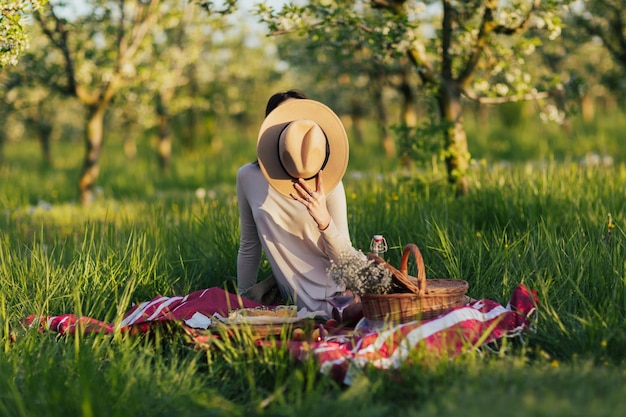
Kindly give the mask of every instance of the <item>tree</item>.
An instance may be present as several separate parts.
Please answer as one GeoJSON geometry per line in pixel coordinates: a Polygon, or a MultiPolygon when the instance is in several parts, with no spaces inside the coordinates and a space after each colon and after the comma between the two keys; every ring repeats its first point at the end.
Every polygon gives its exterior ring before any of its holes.
{"type": "Polygon", "coordinates": [[[28,39],[25,28],[25,20],[28,12],[40,9],[47,0],[4,0],[0,6],[0,68],[10,65],[14,65],[18,62],[18,58],[28,46],[28,39]]]}
{"type": "Polygon", "coordinates": [[[604,46],[610,53],[615,60],[620,65],[626,70],[626,10],[623,0],[585,0],[582,7],[575,15],[575,22],[587,31],[588,34],[599,38],[604,46]]]}
{"type": "MultiPolygon", "coordinates": [[[[596,47],[600,43],[613,60],[611,60],[617,68],[606,69],[609,62],[602,62],[602,70],[598,71],[597,64],[593,70],[593,74],[598,82],[590,87],[595,87],[600,83],[604,86],[618,98],[626,91],[626,83],[624,83],[624,75],[626,71],[626,9],[623,1],[613,0],[602,1],[586,0],[580,3],[579,7],[573,8],[572,19],[568,22],[570,27],[574,27],[586,34],[588,38],[579,37],[577,45],[581,50],[586,44],[596,47]]],[[[588,99],[586,103],[592,108],[592,101],[588,99]]]]}
{"type": "MultiPolygon", "coordinates": [[[[354,0],[350,1],[312,0],[303,6],[287,4],[277,11],[265,4],[259,5],[255,12],[268,24],[270,33],[296,32],[323,47],[337,48],[347,55],[354,49],[373,48],[372,59],[383,60],[407,57],[418,74],[422,88],[432,94],[437,104],[438,130],[443,136],[443,156],[446,164],[448,179],[459,195],[467,194],[469,186],[466,174],[470,158],[463,121],[463,97],[477,102],[492,104],[548,97],[558,91],[558,81],[534,80],[524,69],[525,57],[533,52],[541,42],[540,36],[528,34],[530,28],[546,33],[550,41],[559,36],[561,22],[557,12],[560,6],[567,5],[568,1],[517,0],[509,2],[490,0],[455,1],[447,0],[423,2],[408,0],[354,0]]],[[[425,132],[426,128],[420,127],[415,132],[425,132]]]]}
{"type": "Polygon", "coordinates": [[[194,106],[194,100],[177,95],[177,91],[190,82],[189,72],[193,72],[192,68],[198,61],[210,29],[205,23],[208,18],[202,13],[198,13],[198,6],[186,0],[171,0],[161,6],[159,15],[151,27],[147,37],[146,53],[137,64],[136,89],[153,110],[154,117],[146,117],[145,113],[139,120],[144,127],[156,129],[158,142],[157,149],[159,165],[163,173],[167,172],[170,163],[172,146],[172,134],[170,126],[172,116],[194,106]]]}
{"type": "Polygon", "coordinates": [[[64,75],[64,80],[50,79],[51,87],[65,95],[77,98],[85,108],[87,114],[85,143],[86,149],[83,165],[78,183],[80,203],[88,206],[93,200],[93,189],[99,174],[99,160],[104,138],[104,121],[105,113],[114,96],[126,78],[132,77],[135,65],[133,60],[143,46],[143,40],[158,11],[161,0],[137,1],[119,0],[115,2],[90,0],[90,13],[71,21],[59,15],[60,3],[51,4],[47,10],[35,12],[34,16],[56,55],[51,64],[64,75]]]}
{"type": "MultiPolygon", "coordinates": [[[[86,110],[85,158],[78,183],[80,203],[87,206],[93,201],[93,189],[99,175],[99,160],[104,138],[104,116],[117,93],[125,86],[138,79],[142,64],[155,59],[151,34],[158,32],[163,18],[170,24],[170,29],[176,25],[176,16],[172,25],[172,13],[176,14],[175,7],[182,7],[189,3],[176,0],[87,0],[88,12],[70,20],[61,16],[60,12],[64,4],[60,0],[54,2],[48,10],[35,13],[35,18],[51,45],[52,57],[46,60],[46,64],[55,67],[56,71],[49,71],[50,77],[48,84],[63,94],[77,98],[86,110]],[[60,71],[64,76],[62,80],[52,78],[60,71]]],[[[166,132],[168,115],[166,114],[168,101],[176,84],[161,89],[157,96],[157,108],[161,113],[163,132],[166,132]]],[[[237,3],[233,0],[224,1],[218,8],[212,1],[202,0],[195,2],[208,13],[227,14],[234,10],[237,3]]],[[[167,150],[168,135],[163,134],[161,149],[167,150]]],[[[185,57],[185,51],[179,49],[179,55],[185,57]]],[[[169,69],[174,72],[179,70],[169,69]]]]}
{"type": "Polygon", "coordinates": [[[52,167],[53,163],[51,144],[54,127],[58,125],[59,115],[58,110],[60,106],[59,94],[49,88],[42,80],[50,80],[49,74],[43,73],[43,67],[38,63],[46,59],[46,42],[34,28],[30,33],[29,48],[27,52],[22,55],[17,65],[5,67],[2,73],[4,82],[0,82],[0,100],[5,107],[7,114],[11,114],[13,125],[19,124],[26,135],[34,135],[39,141],[42,152],[42,167],[52,167]]]}
{"type": "Polygon", "coordinates": [[[343,50],[336,48],[320,48],[317,41],[307,39],[303,40],[284,37],[276,42],[281,60],[288,62],[290,69],[297,71],[300,89],[306,87],[305,91],[319,94],[340,113],[350,117],[353,138],[357,144],[363,143],[362,120],[371,112],[379,127],[380,142],[387,156],[396,156],[395,145],[388,128],[389,122],[387,104],[383,98],[391,91],[400,96],[402,107],[400,122],[409,125],[415,125],[414,88],[406,81],[410,76],[406,59],[399,59],[395,61],[372,59],[372,49],[365,47],[350,50],[351,54],[347,60],[343,50]]]}
{"type": "MultiPolygon", "coordinates": [[[[157,132],[157,150],[159,165],[163,173],[167,171],[170,163],[172,148],[172,118],[181,113],[207,107],[207,100],[197,94],[193,86],[184,92],[184,88],[197,82],[196,76],[202,55],[212,48],[213,34],[226,28],[225,17],[237,11],[237,0],[228,0],[217,3],[212,1],[169,0],[161,9],[157,24],[153,25],[149,38],[151,46],[151,53],[149,62],[144,61],[139,71],[143,73],[138,79],[147,90],[155,112],[154,126],[157,132]],[[197,6],[203,9],[206,13],[198,13],[197,6]]],[[[190,126],[193,135],[194,126],[190,126]]]]}
{"type": "Polygon", "coordinates": [[[26,132],[32,133],[37,139],[40,145],[42,156],[41,166],[45,168],[52,168],[53,162],[51,144],[51,140],[54,124],[54,117],[55,111],[53,106],[58,105],[59,101],[54,99],[51,91],[40,86],[29,88],[21,88],[10,103],[13,107],[13,113],[20,116],[26,132]]]}
{"type": "MultiPolygon", "coordinates": [[[[235,2],[221,3],[221,7],[209,6],[207,2],[194,4],[186,0],[170,0],[161,6],[159,15],[146,37],[147,50],[137,61],[136,75],[127,95],[133,98],[132,110],[121,102],[116,115],[127,121],[138,113],[136,120],[144,129],[155,131],[159,164],[163,172],[167,171],[174,139],[181,138],[186,149],[192,148],[196,137],[204,135],[210,140],[213,132],[206,128],[217,115],[222,123],[229,118],[235,119],[239,127],[244,124],[257,86],[270,87],[262,78],[272,74],[270,67],[275,62],[264,55],[266,48],[261,45],[247,45],[252,35],[244,25],[232,24],[237,19],[235,7],[235,2]],[[202,6],[206,13],[198,13],[198,5],[202,6]]],[[[256,112],[259,107],[252,105],[256,112]]],[[[264,90],[262,97],[267,95],[264,90]]]]}

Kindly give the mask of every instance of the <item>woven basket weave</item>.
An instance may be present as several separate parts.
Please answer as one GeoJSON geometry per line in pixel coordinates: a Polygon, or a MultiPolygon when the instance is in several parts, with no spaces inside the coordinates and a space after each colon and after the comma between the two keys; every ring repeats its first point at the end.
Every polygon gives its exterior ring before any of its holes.
{"type": "Polygon", "coordinates": [[[408,244],[404,248],[400,269],[395,268],[376,255],[368,254],[368,257],[377,263],[381,263],[393,273],[393,292],[389,294],[365,294],[361,297],[364,317],[376,321],[387,321],[403,323],[415,320],[424,320],[438,316],[466,303],[466,295],[469,285],[467,281],[456,279],[426,279],[426,275],[423,258],[419,249],[416,244],[408,244]],[[417,277],[408,276],[408,262],[410,254],[414,256],[417,268],[417,277]]]}

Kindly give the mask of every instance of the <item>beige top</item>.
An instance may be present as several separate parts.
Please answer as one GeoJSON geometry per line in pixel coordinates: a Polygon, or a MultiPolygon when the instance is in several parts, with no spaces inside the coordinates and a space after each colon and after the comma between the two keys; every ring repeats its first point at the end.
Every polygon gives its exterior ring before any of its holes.
{"type": "Polygon", "coordinates": [[[241,293],[256,283],[262,254],[264,252],[283,296],[295,303],[299,308],[306,307],[311,311],[320,310],[331,311],[325,300],[326,295],[327,271],[331,259],[335,260],[343,251],[355,251],[351,244],[347,220],[347,208],[344,188],[341,182],[328,194],[326,199],[331,221],[327,229],[321,232],[305,207],[300,203],[279,193],[270,186],[256,163],[249,163],[240,168],[237,175],[237,192],[240,216],[241,235],[237,261],[237,272],[238,288],[241,293]]]}

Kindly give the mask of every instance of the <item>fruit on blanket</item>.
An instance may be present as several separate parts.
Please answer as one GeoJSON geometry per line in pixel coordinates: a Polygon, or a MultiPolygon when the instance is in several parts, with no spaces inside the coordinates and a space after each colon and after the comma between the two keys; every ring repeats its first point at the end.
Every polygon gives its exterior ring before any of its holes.
{"type": "Polygon", "coordinates": [[[323,341],[328,335],[328,331],[322,326],[320,326],[313,331],[310,338],[312,342],[323,341]]]}
{"type": "Polygon", "coordinates": [[[332,328],[338,327],[339,323],[336,319],[330,318],[332,319],[327,320],[325,324],[325,327],[332,328]]]}
{"type": "Polygon", "coordinates": [[[302,341],[305,339],[306,335],[305,331],[304,330],[300,328],[297,328],[293,330],[292,335],[292,339],[298,341],[302,341]]]}

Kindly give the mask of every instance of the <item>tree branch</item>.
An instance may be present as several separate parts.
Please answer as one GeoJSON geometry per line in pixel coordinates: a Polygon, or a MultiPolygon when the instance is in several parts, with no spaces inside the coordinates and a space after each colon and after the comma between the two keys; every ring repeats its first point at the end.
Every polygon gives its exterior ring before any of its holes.
{"type": "Polygon", "coordinates": [[[220,14],[225,15],[233,13],[237,8],[237,0],[225,0],[222,9],[217,8],[217,7],[212,0],[196,0],[199,6],[205,10],[209,15],[216,14],[220,14]]]}
{"type": "Polygon", "coordinates": [[[452,79],[452,60],[450,56],[450,50],[452,34],[452,23],[454,10],[450,0],[443,0],[443,7],[442,30],[442,70],[441,68],[442,75],[448,79],[452,79]]]}
{"type": "Polygon", "coordinates": [[[125,13],[124,0],[118,0],[118,7],[120,11],[120,15],[119,20],[120,24],[117,28],[117,38],[118,60],[118,65],[121,63],[119,58],[125,54],[125,44],[124,40],[125,34],[125,24],[124,26],[125,18],[125,13]]]}
{"type": "Polygon", "coordinates": [[[55,47],[59,49],[64,59],[65,67],[65,73],[67,82],[67,86],[63,87],[59,86],[59,90],[66,94],[70,94],[79,97],[79,89],[75,73],[75,64],[68,46],[68,31],[65,26],[64,22],[55,14],[52,6],[50,6],[48,12],[52,19],[55,29],[51,29],[48,25],[47,19],[42,15],[40,11],[35,11],[34,15],[40,27],[46,36],[55,47]]]}
{"type": "Polygon", "coordinates": [[[126,42],[125,52],[120,57],[120,62],[123,63],[135,54],[137,50],[140,46],[149,29],[152,22],[153,13],[158,4],[158,0],[152,0],[148,6],[142,6],[145,8],[139,22],[134,25],[130,42],[126,42]]]}
{"type": "Polygon", "coordinates": [[[385,9],[390,10],[397,14],[403,11],[404,3],[405,5],[406,0],[371,0],[372,8],[385,9]]]}
{"type": "MultiPolygon", "coordinates": [[[[294,33],[298,30],[296,27],[291,29],[279,30],[275,30],[269,33],[272,36],[276,36],[294,33]]],[[[362,23],[356,23],[355,27],[364,32],[369,34],[373,33],[373,29],[369,27],[362,23]]],[[[308,28],[313,29],[324,26],[324,23],[317,23],[309,24],[308,28]]],[[[333,23],[336,25],[346,25],[345,19],[338,19],[333,23]]],[[[332,24],[331,22],[327,24],[332,24]]]]}
{"type": "MultiPolygon", "coordinates": [[[[613,57],[624,66],[626,66],[626,38],[621,40],[625,45],[623,50],[620,50],[617,46],[612,43],[608,33],[607,33],[601,28],[599,24],[596,24],[583,17],[577,17],[576,22],[586,30],[589,35],[596,36],[601,39],[604,46],[613,57]]],[[[609,26],[613,27],[613,22],[609,20],[609,26]]],[[[618,45],[622,43],[618,41],[618,45]]]]}
{"type": "Polygon", "coordinates": [[[626,40],[624,27],[624,23],[621,19],[621,11],[618,9],[613,7],[613,19],[609,19],[611,29],[616,38],[616,41],[619,46],[619,51],[617,47],[614,54],[619,61],[626,67],[626,40]]]}
{"type": "Polygon", "coordinates": [[[470,82],[469,81],[474,73],[484,49],[487,39],[495,27],[493,16],[493,8],[496,4],[485,2],[485,7],[481,21],[480,28],[476,40],[464,69],[460,73],[457,81],[461,87],[463,87],[470,82]]]}
{"type": "Polygon", "coordinates": [[[497,6],[497,2],[485,2],[485,9],[476,42],[464,69],[460,74],[458,78],[459,85],[465,87],[469,82],[474,73],[484,49],[488,37],[493,33],[511,36],[527,30],[530,23],[530,19],[538,8],[541,0],[534,0],[533,4],[524,18],[517,26],[511,27],[503,25],[496,25],[493,16],[493,9],[497,6]]]}
{"type": "Polygon", "coordinates": [[[409,59],[414,65],[417,68],[418,74],[423,83],[435,85],[438,84],[440,79],[433,66],[432,63],[425,54],[423,50],[418,49],[414,48],[407,49],[407,55],[409,59]]]}
{"type": "Polygon", "coordinates": [[[518,96],[496,97],[484,97],[478,96],[471,92],[465,89],[461,90],[464,97],[481,104],[494,105],[508,103],[527,101],[533,101],[552,97],[563,93],[564,89],[563,87],[559,87],[549,91],[531,93],[518,96]]]}
{"type": "Polygon", "coordinates": [[[527,30],[529,26],[531,17],[533,16],[535,12],[538,8],[542,0],[534,0],[533,4],[529,11],[526,15],[524,19],[518,25],[514,27],[510,27],[503,25],[499,25],[494,28],[494,33],[506,35],[510,36],[511,35],[517,34],[527,30]]]}
{"type": "MultiPolygon", "coordinates": [[[[417,69],[419,75],[422,81],[426,84],[437,84],[439,81],[439,77],[436,72],[432,63],[427,57],[423,48],[410,47],[406,52],[409,59],[417,69]]],[[[397,15],[404,13],[404,5],[407,0],[371,0],[371,4],[373,8],[387,9],[397,15]]]]}

